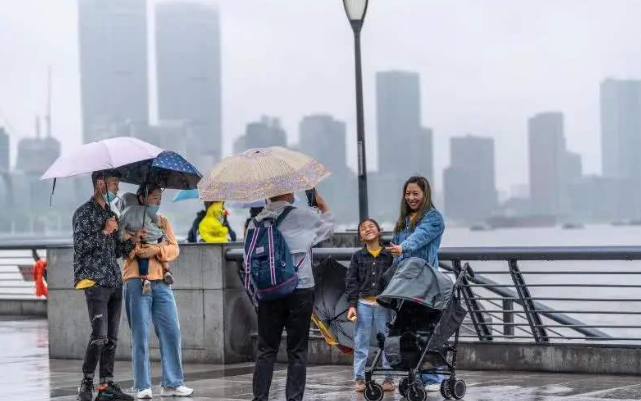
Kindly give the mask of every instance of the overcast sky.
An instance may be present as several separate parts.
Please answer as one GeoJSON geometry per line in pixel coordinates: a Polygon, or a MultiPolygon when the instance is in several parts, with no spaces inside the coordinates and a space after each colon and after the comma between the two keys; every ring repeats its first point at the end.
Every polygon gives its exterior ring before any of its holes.
{"type": "MultiPolygon", "coordinates": [[[[434,128],[435,140],[436,187],[441,188],[441,170],[449,164],[449,137],[470,134],[495,137],[497,181],[501,189],[527,182],[526,119],[537,112],[554,110],[565,112],[567,147],[582,154],[586,172],[600,173],[599,84],[604,77],[641,78],[641,0],[372,0],[363,33],[366,125],[370,166],[376,168],[376,142],[374,72],[393,68],[421,73],[423,125],[434,128]]],[[[298,141],[298,123],[305,114],[327,112],[347,122],[350,164],[355,165],[355,116],[353,78],[353,48],[351,32],[339,0],[199,0],[220,9],[222,22],[224,153],[229,154],[234,138],[242,134],[246,123],[266,114],[281,117],[292,144],[298,141]]],[[[14,147],[19,138],[34,135],[34,115],[45,111],[47,65],[53,66],[53,130],[66,152],[81,143],[77,22],[77,0],[0,0],[0,124],[9,125],[14,147]]]]}

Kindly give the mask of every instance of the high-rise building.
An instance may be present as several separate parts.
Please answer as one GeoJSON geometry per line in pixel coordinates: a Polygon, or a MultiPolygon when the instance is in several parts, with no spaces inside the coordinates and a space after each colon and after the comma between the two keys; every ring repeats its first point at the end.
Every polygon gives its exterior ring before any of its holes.
{"type": "Polygon", "coordinates": [[[566,151],[564,132],[564,115],[559,112],[548,112],[535,115],[528,120],[528,127],[530,194],[533,213],[541,214],[551,214],[555,215],[561,212],[564,177],[564,170],[567,166],[566,151]]]}
{"type": "Polygon", "coordinates": [[[411,176],[418,175],[425,176],[433,184],[433,134],[431,129],[421,127],[421,106],[420,77],[418,73],[401,71],[384,71],[376,74],[378,160],[378,172],[369,179],[370,209],[376,217],[384,221],[395,221],[399,211],[388,206],[400,204],[400,196],[404,182],[411,176]]]}
{"type": "Polygon", "coordinates": [[[148,96],[147,17],[147,0],[79,0],[79,46],[81,85],[81,95],[83,126],[83,139],[85,143],[101,139],[101,132],[96,127],[127,122],[148,124],[149,107],[148,96]]]}
{"type": "Polygon", "coordinates": [[[603,174],[605,178],[610,178],[622,180],[641,180],[641,158],[639,154],[641,150],[641,80],[625,80],[607,79],[601,83],[600,90],[603,174]]]}
{"type": "Polygon", "coordinates": [[[9,171],[10,167],[10,143],[8,134],[4,128],[0,126],[0,172],[5,171],[9,171]]]}
{"type": "Polygon", "coordinates": [[[484,220],[491,216],[497,206],[497,192],[495,182],[495,166],[494,139],[468,135],[464,137],[452,138],[450,144],[450,154],[451,166],[444,171],[445,213],[448,219],[468,223],[472,223],[484,220]]]}
{"type": "Polygon", "coordinates": [[[414,153],[415,146],[398,146],[399,143],[406,144],[415,142],[421,130],[421,117],[420,78],[418,73],[397,71],[377,72],[376,79],[378,152],[378,163],[380,172],[389,173],[399,176],[401,181],[409,176],[418,173],[419,162],[417,158],[419,152],[414,153]]]}
{"type": "Polygon", "coordinates": [[[18,149],[16,165],[16,170],[24,174],[40,176],[49,168],[60,155],[60,145],[59,141],[51,137],[45,138],[27,138],[21,139],[18,143],[18,149]]]}
{"type": "Polygon", "coordinates": [[[330,115],[314,115],[305,117],[300,124],[300,137],[299,150],[304,153],[318,160],[332,170],[333,174],[321,183],[318,189],[332,207],[333,212],[340,222],[355,225],[358,219],[358,212],[357,183],[355,174],[347,167],[346,136],[346,128],[345,123],[336,120],[330,115]]]}
{"type": "Polygon", "coordinates": [[[328,115],[314,115],[304,117],[299,126],[300,134],[300,140],[299,147],[302,152],[318,160],[333,169],[340,170],[347,168],[346,135],[346,126],[344,122],[337,121],[328,115]]]}
{"type": "Polygon", "coordinates": [[[178,2],[159,3],[156,7],[156,57],[158,92],[158,115],[161,120],[180,120],[189,123],[192,132],[187,141],[187,156],[195,160],[208,157],[207,164],[215,163],[220,160],[222,144],[221,68],[220,30],[219,15],[217,9],[207,5],[190,2],[178,2]]]}
{"type": "Polygon", "coordinates": [[[246,150],[254,148],[261,148],[275,146],[287,147],[287,136],[285,131],[282,127],[278,118],[275,118],[263,116],[259,122],[255,122],[247,124],[245,135],[237,139],[234,144],[234,153],[241,153],[246,150]]]}

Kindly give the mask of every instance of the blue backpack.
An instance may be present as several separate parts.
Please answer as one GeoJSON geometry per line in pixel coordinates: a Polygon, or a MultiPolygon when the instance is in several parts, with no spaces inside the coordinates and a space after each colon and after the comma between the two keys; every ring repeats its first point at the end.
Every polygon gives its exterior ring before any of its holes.
{"type": "Polygon", "coordinates": [[[253,290],[258,300],[272,300],[284,298],[290,294],[298,287],[298,269],[302,262],[295,266],[288,246],[278,227],[287,215],[295,208],[288,205],[276,219],[265,219],[259,223],[254,219],[254,228],[248,230],[244,246],[245,256],[245,287],[249,291],[253,290]]]}

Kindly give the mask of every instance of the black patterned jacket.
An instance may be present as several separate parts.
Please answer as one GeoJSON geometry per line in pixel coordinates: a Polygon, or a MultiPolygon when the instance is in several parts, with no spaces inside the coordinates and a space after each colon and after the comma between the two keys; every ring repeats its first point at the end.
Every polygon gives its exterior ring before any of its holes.
{"type": "Polygon", "coordinates": [[[74,246],[74,284],[83,279],[89,279],[94,281],[102,287],[122,287],[122,280],[121,269],[117,262],[117,258],[125,256],[134,249],[132,241],[121,241],[118,236],[118,230],[107,236],[102,233],[106,220],[115,215],[112,211],[102,207],[92,198],[76,210],[72,219],[74,246]]]}

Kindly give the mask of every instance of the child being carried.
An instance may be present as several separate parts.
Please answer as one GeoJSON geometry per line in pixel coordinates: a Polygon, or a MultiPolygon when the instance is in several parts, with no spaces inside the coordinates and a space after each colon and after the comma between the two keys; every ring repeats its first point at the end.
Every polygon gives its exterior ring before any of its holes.
{"type": "MultiPolygon", "coordinates": [[[[147,232],[143,243],[150,244],[154,244],[161,243],[164,238],[164,231],[159,225],[159,221],[157,213],[157,206],[153,205],[144,206],[140,204],[137,196],[132,193],[128,193],[123,196],[124,209],[119,221],[121,237],[126,233],[136,232],[138,230],[143,229],[147,232]]],[[[151,284],[148,279],[149,269],[149,259],[137,257],[139,271],[139,275],[142,281],[142,293],[146,295],[151,293],[151,284]]],[[[165,283],[172,285],[174,281],[167,262],[162,262],[165,283]]]]}

